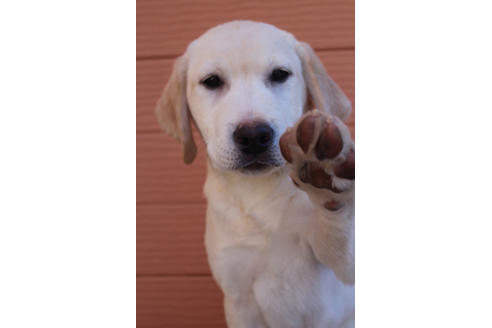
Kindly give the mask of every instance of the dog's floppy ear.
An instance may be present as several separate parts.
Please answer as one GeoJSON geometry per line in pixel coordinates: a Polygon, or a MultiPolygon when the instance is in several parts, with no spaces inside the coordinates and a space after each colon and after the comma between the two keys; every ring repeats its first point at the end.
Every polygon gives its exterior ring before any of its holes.
{"type": "Polygon", "coordinates": [[[308,93],[308,98],[312,103],[312,105],[320,110],[328,112],[336,116],[345,121],[349,117],[351,110],[351,103],[340,88],[331,78],[327,73],[322,63],[309,44],[302,42],[297,43],[296,50],[302,62],[303,74],[308,93]]]}
{"type": "Polygon", "coordinates": [[[164,89],[163,93],[157,103],[156,112],[159,124],[165,132],[182,143],[183,159],[186,164],[190,164],[196,156],[196,146],[192,134],[189,111],[186,99],[186,88],[187,60],[184,54],[175,61],[172,73],[167,84],[164,89]]]}

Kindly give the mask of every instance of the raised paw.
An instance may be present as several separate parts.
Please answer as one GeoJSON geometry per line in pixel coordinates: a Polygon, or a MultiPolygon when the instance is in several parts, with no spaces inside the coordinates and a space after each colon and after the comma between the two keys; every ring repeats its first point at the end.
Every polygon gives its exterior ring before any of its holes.
{"type": "Polygon", "coordinates": [[[322,200],[327,199],[323,203],[326,208],[333,211],[341,208],[338,200],[343,198],[340,194],[353,189],[355,176],[355,159],[354,144],[350,137],[350,133],[345,124],[335,117],[322,113],[318,109],[307,113],[301,117],[294,127],[288,129],[280,139],[280,147],[282,154],[292,168],[291,177],[294,183],[309,194],[313,195],[322,200]]]}

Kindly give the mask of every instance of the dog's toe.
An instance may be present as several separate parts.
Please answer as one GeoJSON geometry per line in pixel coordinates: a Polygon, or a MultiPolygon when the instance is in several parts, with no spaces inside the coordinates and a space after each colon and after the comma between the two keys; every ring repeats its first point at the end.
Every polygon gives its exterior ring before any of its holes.
{"type": "MultiPolygon", "coordinates": [[[[316,110],[305,114],[294,127],[287,130],[280,139],[279,144],[282,155],[293,169],[292,179],[302,189],[303,184],[322,190],[328,190],[333,193],[339,193],[344,191],[333,186],[335,175],[339,184],[341,178],[348,181],[342,185],[353,185],[350,181],[355,179],[355,154],[353,144],[347,127],[333,117],[316,110]]],[[[333,209],[337,206],[329,206],[333,209]]]]}

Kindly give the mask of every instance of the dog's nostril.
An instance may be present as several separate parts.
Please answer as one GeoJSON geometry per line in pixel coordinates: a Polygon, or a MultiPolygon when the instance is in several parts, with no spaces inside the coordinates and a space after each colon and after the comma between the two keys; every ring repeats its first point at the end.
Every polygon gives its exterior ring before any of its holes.
{"type": "Polygon", "coordinates": [[[238,138],[238,143],[245,146],[249,143],[249,139],[245,137],[240,137],[242,138],[238,138]]]}
{"type": "Polygon", "coordinates": [[[259,138],[260,143],[264,144],[269,142],[271,138],[270,135],[265,133],[266,134],[262,134],[259,138]]]}
{"type": "Polygon", "coordinates": [[[237,128],[236,129],[233,134],[233,138],[236,145],[242,152],[249,154],[257,154],[267,150],[272,143],[273,135],[274,134],[273,130],[269,125],[262,123],[257,123],[253,122],[251,123],[242,125],[237,128]]]}

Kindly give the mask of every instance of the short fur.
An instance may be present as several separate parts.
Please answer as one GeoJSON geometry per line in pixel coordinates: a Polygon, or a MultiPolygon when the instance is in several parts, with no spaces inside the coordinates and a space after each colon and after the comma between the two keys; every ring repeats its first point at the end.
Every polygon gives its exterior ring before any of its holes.
{"type": "Polygon", "coordinates": [[[189,45],[184,55],[177,60],[170,78],[156,109],[159,121],[164,130],[182,143],[184,161],[189,164],[195,157],[196,149],[191,132],[190,123],[192,116],[205,142],[208,156],[207,175],[204,192],[208,202],[205,241],[210,266],[214,277],[224,293],[226,319],[229,327],[353,327],[354,310],[353,219],[353,187],[344,197],[345,206],[343,210],[329,213],[316,201],[317,191],[302,191],[295,187],[289,177],[289,170],[280,154],[278,140],[288,127],[293,126],[305,111],[313,106],[345,120],[350,114],[350,102],[326,72],[320,60],[306,43],[299,42],[290,34],[267,24],[247,21],[236,21],[214,27],[189,45]],[[255,174],[242,171],[238,162],[240,155],[231,137],[234,130],[239,124],[256,120],[266,121],[273,127],[275,143],[271,150],[271,168],[255,174]],[[278,66],[287,67],[293,74],[282,86],[271,86],[266,79],[273,68],[278,66]],[[210,72],[218,72],[225,78],[225,86],[219,91],[208,90],[199,83],[210,72]]]}

